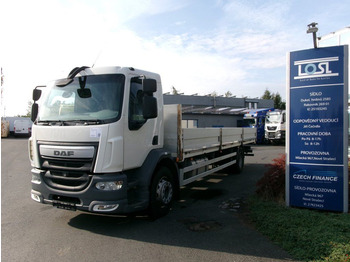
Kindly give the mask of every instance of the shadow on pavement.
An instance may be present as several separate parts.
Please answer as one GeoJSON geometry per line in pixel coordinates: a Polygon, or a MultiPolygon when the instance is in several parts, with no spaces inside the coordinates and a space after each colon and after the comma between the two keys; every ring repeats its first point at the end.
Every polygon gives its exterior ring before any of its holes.
{"type": "Polygon", "coordinates": [[[75,228],[115,238],[130,239],[143,242],[165,245],[220,252],[265,258],[269,261],[279,261],[291,259],[286,252],[280,249],[242,220],[243,216],[239,216],[237,209],[223,208],[224,204],[239,199],[245,199],[255,192],[255,182],[261,177],[265,170],[265,164],[247,164],[243,172],[238,175],[214,174],[202,180],[193,183],[181,190],[180,200],[175,203],[172,211],[166,216],[155,221],[149,220],[147,216],[105,216],[86,213],[82,213],[72,218],[68,224],[75,228]]]}

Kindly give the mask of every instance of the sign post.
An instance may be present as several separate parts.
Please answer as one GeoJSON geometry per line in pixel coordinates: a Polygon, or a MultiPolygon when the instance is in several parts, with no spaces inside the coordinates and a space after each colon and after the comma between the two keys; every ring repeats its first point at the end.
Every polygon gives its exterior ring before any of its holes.
{"type": "Polygon", "coordinates": [[[298,51],[289,53],[287,64],[287,130],[286,151],[287,155],[286,174],[286,205],[291,206],[342,212],[348,212],[348,110],[348,46],[334,46],[336,47],[318,48],[298,51]]]}

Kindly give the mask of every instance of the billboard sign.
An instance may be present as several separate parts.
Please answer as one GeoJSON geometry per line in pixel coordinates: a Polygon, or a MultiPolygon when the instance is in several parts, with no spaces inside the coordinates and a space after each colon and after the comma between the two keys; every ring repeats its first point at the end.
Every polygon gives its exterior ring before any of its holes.
{"type": "Polygon", "coordinates": [[[286,197],[287,205],[308,208],[334,211],[347,212],[348,206],[348,166],[347,162],[348,144],[348,46],[343,46],[332,47],[303,50],[289,53],[287,65],[288,69],[287,94],[287,138],[286,151],[287,155],[286,178],[286,197]]]}

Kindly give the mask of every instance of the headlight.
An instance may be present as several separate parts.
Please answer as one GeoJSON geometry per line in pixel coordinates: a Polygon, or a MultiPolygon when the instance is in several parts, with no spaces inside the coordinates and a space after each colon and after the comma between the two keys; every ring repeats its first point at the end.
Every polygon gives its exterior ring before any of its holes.
{"type": "Polygon", "coordinates": [[[40,195],[37,194],[32,192],[31,194],[31,198],[35,201],[41,203],[41,200],[40,195]]]}
{"type": "Polygon", "coordinates": [[[33,161],[34,156],[33,155],[33,142],[34,141],[30,140],[29,141],[28,147],[30,148],[28,148],[30,161],[33,161]]]}
{"type": "Polygon", "coordinates": [[[123,181],[121,180],[122,181],[118,181],[100,182],[96,183],[96,188],[100,190],[107,191],[113,191],[121,189],[123,185],[123,181]]]}
{"type": "Polygon", "coordinates": [[[102,205],[98,204],[99,205],[94,205],[93,207],[93,211],[100,212],[110,212],[116,210],[119,206],[119,204],[106,205],[102,205]]]}

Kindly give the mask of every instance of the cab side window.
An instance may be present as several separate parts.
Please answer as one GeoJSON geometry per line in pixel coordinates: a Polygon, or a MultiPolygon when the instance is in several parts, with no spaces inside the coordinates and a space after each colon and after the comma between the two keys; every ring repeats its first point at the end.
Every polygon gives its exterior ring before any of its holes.
{"type": "Polygon", "coordinates": [[[140,78],[136,77],[131,79],[130,87],[129,106],[129,129],[132,130],[137,130],[141,128],[144,124],[146,121],[143,116],[143,108],[142,110],[143,102],[143,96],[142,81],[140,78]]]}

